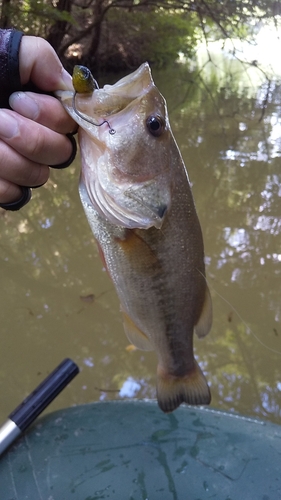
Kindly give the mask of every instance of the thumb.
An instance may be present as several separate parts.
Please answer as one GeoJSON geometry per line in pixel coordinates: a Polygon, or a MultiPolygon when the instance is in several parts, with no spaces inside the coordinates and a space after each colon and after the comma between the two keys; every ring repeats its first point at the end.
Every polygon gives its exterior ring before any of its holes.
{"type": "Polygon", "coordinates": [[[71,77],[63,67],[56,53],[50,44],[42,38],[30,36],[23,36],[21,41],[19,57],[19,65],[21,81],[23,85],[31,81],[40,89],[45,91],[66,90],[73,90],[71,77]]]}

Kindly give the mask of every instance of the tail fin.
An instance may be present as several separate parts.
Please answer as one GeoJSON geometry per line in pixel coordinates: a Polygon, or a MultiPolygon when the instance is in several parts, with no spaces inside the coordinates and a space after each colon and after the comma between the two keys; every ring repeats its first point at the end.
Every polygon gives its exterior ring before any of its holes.
{"type": "Polygon", "coordinates": [[[157,397],[159,406],[162,411],[166,413],[174,411],[180,404],[184,402],[191,405],[209,404],[211,400],[211,393],[204,375],[196,361],[194,359],[194,369],[183,377],[176,377],[165,373],[162,368],[158,367],[157,373],[158,377],[157,382],[157,397]]]}

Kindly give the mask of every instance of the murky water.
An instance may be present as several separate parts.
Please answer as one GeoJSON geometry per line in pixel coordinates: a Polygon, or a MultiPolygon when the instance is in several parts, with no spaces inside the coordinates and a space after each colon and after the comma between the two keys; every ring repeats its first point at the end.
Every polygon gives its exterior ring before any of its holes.
{"type": "MultiPolygon", "coordinates": [[[[168,101],[171,124],[186,163],[204,236],[207,272],[214,308],[213,328],[208,337],[201,341],[195,340],[196,355],[211,385],[213,407],[280,422],[281,386],[281,200],[281,90],[276,86],[263,86],[256,95],[234,78],[219,85],[213,75],[201,85],[183,68],[155,75],[156,83],[168,101]],[[268,108],[262,111],[265,100],[268,108]]],[[[156,357],[154,353],[126,350],[128,342],[123,331],[118,302],[113,287],[102,266],[79,200],[77,192],[79,161],[65,171],[53,171],[48,185],[34,192],[32,202],[18,213],[0,212],[1,234],[0,254],[1,280],[0,416],[2,421],[64,357],[71,357],[81,367],[81,373],[49,407],[48,411],[75,404],[118,398],[155,398],[156,357]]]]}

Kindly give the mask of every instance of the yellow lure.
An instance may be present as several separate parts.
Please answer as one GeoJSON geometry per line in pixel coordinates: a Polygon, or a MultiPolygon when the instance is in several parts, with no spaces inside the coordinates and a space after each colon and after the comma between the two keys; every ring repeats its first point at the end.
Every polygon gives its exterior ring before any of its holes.
{"type": "Polygon", "coordinates": [[[84,66],[80,65],[75,65],[73,71],[72,80],[73,86],[76,92],[79,93],[88,93],[93,92],[97,85],[93,76],[88,68],[84,66]]]}

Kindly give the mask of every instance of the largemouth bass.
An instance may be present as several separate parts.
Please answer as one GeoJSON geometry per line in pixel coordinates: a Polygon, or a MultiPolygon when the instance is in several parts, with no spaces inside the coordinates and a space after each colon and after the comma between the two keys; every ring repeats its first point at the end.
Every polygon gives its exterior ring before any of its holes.
{"type": "Polygon", "coordinates": [[[165,412],[171,412],[183,402],[193,405],[210,403],[211,397],[207,381],[194,357],[193,348],[193,337],[194,331],[201,339],[210,331],[212,320],[212,309],[211,300],[205,277],[203,240],[186,169],[170,127],[165,100],[153,82],[149,66],[146,62],[136,71],[114,84],[86,93],[79,91],[75,94],[63,91],[59,95],[63,105],[79,126],[79,139],[82,161],[82,169],[79,190],[82,203],[88,220],[99,247],[100,253],[120,299],[125,331],[130,341],[137,347],[144,350],[155,350],[158,358],[157,379],[157,397],[160,408],[165,412]]]}

